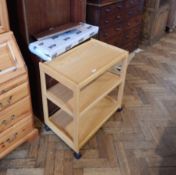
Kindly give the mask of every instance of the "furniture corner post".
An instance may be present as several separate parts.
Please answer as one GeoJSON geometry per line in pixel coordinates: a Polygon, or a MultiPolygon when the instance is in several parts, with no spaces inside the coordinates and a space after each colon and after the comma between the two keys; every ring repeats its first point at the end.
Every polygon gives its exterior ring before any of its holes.
{"type": "Polygon", "coordinates": [[[74,141],[75,151],[78,155],[79,153],[79,122],[80,108],[79,109],[80,103],[80,89],[77,87],[76,87],[73,92],[74,92],[74,103],[75,101],[74,109],[74,113],[73,111],[74,115],[73,117],[74,123],[74,130],[73,133],[74,131],[73,143],[74,141]]]}
{"type": "Polygon", "coordinates": [[[127,54],[123,61],[122,65],[121,76],[122,82],[119,87],[118,96],[118,108],[120,112],[122,108],[122,106],[123,97],[125,84],[126,75],[128,64],[128,56],[127,54]]]}
{"type": "Polygon", "coordinates": [[[48,112],[48,107],[46,94],[47,92],[46,83],[46,79],[45,72],[42,67],[42,64],[39,64],[40,73],[41,85],[42,99],[43,105],[44,119],[46,123],[47,123],[49,119],[48,112]]]}

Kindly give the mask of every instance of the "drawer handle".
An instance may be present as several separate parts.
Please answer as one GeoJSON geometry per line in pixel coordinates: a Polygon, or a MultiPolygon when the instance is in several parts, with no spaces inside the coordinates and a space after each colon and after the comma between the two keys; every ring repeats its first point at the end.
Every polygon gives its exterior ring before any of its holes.
{"type": "Polygon", "coordinates": [[[117,31],[121,31],[121,28],[116,27],[118,28],[114,29],[117,31]]]}
{"type": "Polygon", "coordinates": [[[108,37],[108,33],[106,33],[102,34],[106,37],[108,37]]]}
{"type": "Polygon", "coordinates": [[[12,121],[16,119],[16,115],[12,115],[11,118],[12,121]]]}
{"type": "Polygon", "coordinates": [[[2,94],[6,92],[6,90],[2,90],[1,92],[0,90],[0,94],[2,94]]]}
{"type": "Polygon", "coordinates": [[[116,19],[119,20],[121,19],[121,16],[116,16],[116,19]]]}
{"type": "Polygon", "coordinates": [[[110,8],[106,8],[105,11],[109,13],[110,11],[111,13],[111,9],[110,8]]]}
{"type": "Polygon", "coordinates": [[[139,32],[138,30],[133,32],[136,34],[140,33],[139,32]]]}
{"type": "Polygon", "coordinates": [[[4,119],[1,123],[1,125],[6,125],[7,123],[6,119],[5,121],[4,119]]]}
{"type": "Polygon", "coordinates": [[[109,23],[109,20],[107,20],[103,21],[107,24],[109,23]]]}
{"type": "Polygon", "coordinates": [[[118,10],[119,9],[122,9],[123,6],[121,5],[117,5],[118,10]]]}
{"type": "Polygon", "coordinates": [[[10,96],[7,101],[9,105],[10,103],[11,105],[11,101],[13,96],[10,96]]]}
{"type": "Polygon", "coordinates": [[[128,12],[128,16],[132,16],[133,14],[133,12],[128,12]]]}
{"type": "Polygon", "coordinates": [[[15,133],[15,135],[14,133],[12,137],[7,139],[6,142],[11,143],[14,141],[15,141],[15,140],[17,137],[18,133],[15,133]]]}
{"type": "Polygon", "coordinates": [[[132,25],[129,23],[127,23],[127,26],[130,27],[132,25]]]}
{"type": "Polygon", "coordinates": [[[0,145],[1,148],[5,148],[5,143],[3,142],[1,142],[0,145]]]}

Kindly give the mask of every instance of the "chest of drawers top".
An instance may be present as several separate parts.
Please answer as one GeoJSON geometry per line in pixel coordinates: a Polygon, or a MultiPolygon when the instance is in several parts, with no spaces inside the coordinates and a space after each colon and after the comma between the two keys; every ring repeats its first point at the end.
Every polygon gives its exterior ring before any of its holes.
{"type": "Polygon", "coordinates": [[[87,3],[88,5],[100,7],[104,7],[110,5],[115,4],[117,5],[117,9],[125,8],[129,8],[134,7],[140,5],[142,5],[144,2],[144,0],[88,0],[87,3]]]}

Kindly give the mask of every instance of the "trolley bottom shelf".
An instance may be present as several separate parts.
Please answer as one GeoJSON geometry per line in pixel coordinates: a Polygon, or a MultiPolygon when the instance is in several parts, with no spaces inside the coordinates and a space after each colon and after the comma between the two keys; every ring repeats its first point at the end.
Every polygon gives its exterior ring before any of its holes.
{"type": "MultiPolygon", "coordinates": [[[[118,108],[117,102],[112,98],[109,96],[107,96],[104,98],[92,108],[87,112],[83,115],[79,117],[78,133],[79,143],[79,148],[81,148],[96,132],[111,116],[118,108]]],[[[74,126],[73,117],[72,117],[62,110],[58,110],[54,115],[50,117],[50,121],[61,131],[70,139],[73,141],[74,126]]],[[[60,134],[56,132],[57,135],[60,136],[60,134]]]]}

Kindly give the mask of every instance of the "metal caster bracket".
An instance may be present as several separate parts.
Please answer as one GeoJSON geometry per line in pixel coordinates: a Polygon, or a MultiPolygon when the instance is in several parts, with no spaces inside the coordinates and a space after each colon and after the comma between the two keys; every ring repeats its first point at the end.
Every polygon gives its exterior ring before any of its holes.
{"type": "Polygon", "coordinates": [[[44,128],[47,132],[52,130],[45,124],[44,123],[44,128]]]}
{"type": "Polygon", "coordinates": [[[123,111],[123,107],[119,108],[118,107],[117,112],[122,112],[123,111]]]}

